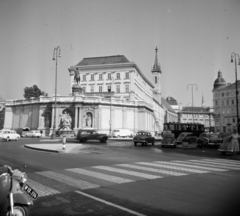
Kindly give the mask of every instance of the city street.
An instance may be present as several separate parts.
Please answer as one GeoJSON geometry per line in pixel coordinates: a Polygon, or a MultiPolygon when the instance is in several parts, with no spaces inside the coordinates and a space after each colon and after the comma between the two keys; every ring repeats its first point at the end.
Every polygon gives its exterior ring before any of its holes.
{"type": "MultiPolygon", "coordinates": [[[[77,149],[69,153],[59,153],[29,149],[24,147],[25,144],[37,144],[54,145],[61,144],[61,140],[54,142],[45,138],[22,138],[18,141],[0,142],[0,164],[7,164],[27,173],[29,179],[28,183],[38,192],[39,198],[35,201],[31,211],[33,216],[48,215],[140,215],[211,215],[237,215],[238,205],[240,198],[240,160],[233,160],[229,155],[223,156],[216,149],[210,148],[196,149],[194,143],[188,148],[161,148],[159,140],[154,146],[134,146],[131,141],[114,141],[110,140],[105,144],[98,142],[86,142],[83,149],[77,149]]],[[[80,144],[77,140],[68,140],[66,145],[80,144]]]]}

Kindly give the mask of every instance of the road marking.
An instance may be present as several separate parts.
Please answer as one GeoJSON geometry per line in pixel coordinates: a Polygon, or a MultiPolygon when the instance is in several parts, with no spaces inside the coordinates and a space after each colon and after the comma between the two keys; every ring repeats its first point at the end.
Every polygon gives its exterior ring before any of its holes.
{"type": "Polygon", "coordinates": [[[84,181],[77,179],[64,175],[50,171],[45,171],[41,172],[38,172],[36,173],[45,176],[49,178],[55,179],[55,180],[66,184],[72,186],[79,188],[85,190],[83,189],[88,189],[100,187],[99,185],[94,184],[84,181]]]}
{"type": "MultiPolygon", "coordinates": [[[[238,166],[240,165],[240,161],[235,161],[227,159],[214,159],[214,161],[220,162],[227,163],[228,164],[232,164],[238,166]]],[[[212,159],[203,159],[201,160],[208,161],[213,161],[212,159]]]]}
{"type": "MultiPolygon", "coordinates": [[[[190,172],[193,173],[208,173],[208,171],[199,170],[187,168],[186,167],[176,166],[176,164],[170,164],[170,162],[162,163],[161,165],[161,162],[157,161],[153,162],[155,163],[140,162],[136,164],[138,164],[150,166],[165,168],[169,169],[173,169],[177,170],[190,172]]],[[[186,175],[188,174],[183,174],[186,175]]]]}
{"type": "Polygon", "coordinates": [[[149,174],[142,173],[128,170],[111,167],[105,166],[93,166],[93,168],[104,170],[120,173],[131,175],[144,178],[149,179],[153,179],[162,178],[162,176],[158,176],[149,174]]]}
{"type": "Polygon", "coordinates": [[[191,163],[202,165],[207,166],[219,167],[225,169],[223,168],[228,169],[240,170],[240,167],[237,165],[229,164],[225,164],[222,162],[206,161],[190,160],[191,163]]]}
{"type": "Polygon", "coordinates": [[[39,183],[28,178],[27,181],[28,184],[38,193],[39,197],[51,195],[57,194],[61,193],[58,191],[53,189],[39,183]]]}
{"type": "Polygon", "coordinates": [[[128,179],[115,176],[104,174],[97,172],[87,170],[79,168],[71,168],[73,169],[68,169],[66,170],[74,172],[89,176],[101,179],[112,182],[119,184],[133,182],[135,181],[128,179]]]}
{"type": "Polygon", "coordinates": [[[93,196],[85,193],[84,192],[76,191],[75,192],[77,193],[90,198],[103,203],[114,207],[127,212],[134,215],[141,216],[147,216],[143,214],[137,212],[124,207],[118,205],[107,201],[93,196]]]}
{"type": "Polygon", "coordinates": [[[189,167],[194,168],[196,168],[202,170],[217,171],[228,171],[224,169],[215,168],[205,167],[196,165],[195,166],[193,162],[189,161],[176,161],[169,163],[177,166],[189,167]]]}
{"type": "MultiPolygon", "coordinates": [[[[182,173],[171,171],[165,170],[152,168],[148,167],[139,166],[131,164],[115,164],[118,166],[130,168],[142,170],[147,171],[160,173],[168,175],[179,176],[186,175],[188,174],[182,173]]],[[[144,165],[152,165],[152,163],[138,162],[135,164],[144,165]]]]}

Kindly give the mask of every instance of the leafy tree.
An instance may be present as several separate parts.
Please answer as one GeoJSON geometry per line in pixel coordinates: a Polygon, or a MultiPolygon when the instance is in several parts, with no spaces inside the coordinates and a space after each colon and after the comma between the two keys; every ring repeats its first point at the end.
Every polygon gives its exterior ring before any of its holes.
{"type": "Polygon", "coordinates": [[[48,96],[48,94],[43,91],[40,90],[37,85],[33,85],[32,87],[25,87],[24,90],[24,98],[28,100],[29,99],[32,97],[34,98],[38,98],[42,95],[43,96],[48,96]]]}

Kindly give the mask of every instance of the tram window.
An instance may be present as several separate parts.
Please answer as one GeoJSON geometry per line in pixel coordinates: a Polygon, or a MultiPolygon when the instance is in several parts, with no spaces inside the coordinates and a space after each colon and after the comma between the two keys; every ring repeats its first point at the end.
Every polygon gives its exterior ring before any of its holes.
{"type": "Polygon", "coordinates": [[[175,130],[174,125],[170,124],[172,125],[169,125],[171,131],[175,130]]]}

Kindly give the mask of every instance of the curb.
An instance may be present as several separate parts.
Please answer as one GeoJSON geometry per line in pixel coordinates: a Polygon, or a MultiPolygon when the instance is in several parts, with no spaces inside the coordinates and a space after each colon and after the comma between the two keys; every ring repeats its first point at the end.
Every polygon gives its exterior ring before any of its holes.
{"type": "Polygon", "coordinates": [[[46,149],[41,148],[33,147],[26,145],[23,146],[26,148],[27,148],[35,150],[43,151],[57,153],[63,153],[66,151],[62,150],[58,150],[46,149]]]}

